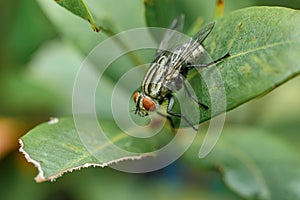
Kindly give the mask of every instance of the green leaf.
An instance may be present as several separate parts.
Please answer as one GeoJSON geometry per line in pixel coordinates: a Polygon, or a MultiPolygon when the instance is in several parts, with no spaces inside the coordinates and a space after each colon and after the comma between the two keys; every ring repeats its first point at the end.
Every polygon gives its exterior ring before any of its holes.
{"type": "MultiPolygon", "coordinates": [[[[158,134],[148,140],[132,137],[123,132],[117,127],[115,123],[109,120],[101,119],[101,126],[108,139],[101,141],[101,145],[98,145],[97,141],[99,136],[94,132],[90,132],[76,127],[73,118],[65,118],[59,119],[55,118],[47,122],[37,126],[20,139],[21,147],[20,151],[23,152],[28,161],[33,163],[38,168],[39,173],[35,181],[40,182],[49,180],[53,180],[65,173],[76,169],[80,169],[84,167],[95,166],[106,167],[104,166],[115,164],[121,161],[141,159],[147,157],[155,155],[154,150],[165,142],[168,142],[172,135],[168,129],[164,129],[158,134]],[[122,151],[118,151],[116,147],[122,149],[122,151]],[[91,149],[88,145],[92,145],[91,149]]],[[[89,118],[88,123],[91,121],[89,118]]]]}
{"type": "MultiPolygon", "coordinates": [[[[214,61],[229,52],[231,56],[221,62],[217,63],[217,67],[212,67],[202,70],[202,79],[199,75],[198,71],[192,71],[188,76],[189,82],[192,86],[199,100],[211,108],[207,110],[200,108],[201,115],[200,122],[208,120],[219,113],[230,110],[250,100],[267,93],[300,73],[300,66],[298,60],[298,52],[300,52],[300,12],[292,9],[275,7],[253,7],[235,11],[216,22],[214,29],[203,44],[214,61]]],[[[174,118],[173,120],[177,120],[176,124],[178,124],[178,119],[174,118]]]]}
{"type": "Polygon", "coordinates": [[[214,168],[220,171],[227,186],[238,194],[248,199],[300,199],[299,187],[300,179],[300,158],[298,152],[290,145],[283,140],[265,131],[243,127],[225,129],[217,144],[209,155],[203,159],[197,159],[202,135],[197,138],[192,146],[185,154],[184,158],[188,161],[195,167],[200,169],[207,168],[214,168]]]}
{"type": "Polygon", "coordinates": [[[99,32],[99,28],[96,26],[93,18],[84,0],[55,0],[58,4],[70,11],[76,15],[77,15],[86,20],[90,23],[94,31],[99,32]]]}
{"type": "Polygon", "coordinates": [[[142,2],[129,0],[124,0],[122,4],[112,4],[110,0],[90,0],[86,2],[94,19],[96,24],[101,30],[99,34],[92,31],[90,31],[88,23],[80,18],[75,16],[59,5],[54,1],[36,0],[48,18],[55,26],[60,35],[74,44],[78,46],[81,51],[86,55],[96,46],[101,42],[108,38],[106,37],[117,33],[123,30],[127,30],[133,28],[145,26],[143,19],[143,15],[142,2]]]}

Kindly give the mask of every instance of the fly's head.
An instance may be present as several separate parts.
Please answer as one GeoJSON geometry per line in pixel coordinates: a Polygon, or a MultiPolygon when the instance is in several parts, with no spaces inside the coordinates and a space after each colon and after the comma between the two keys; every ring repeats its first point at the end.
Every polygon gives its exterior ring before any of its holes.
{"type": "Polygon", "coordinates": [[[149,112],[153,112],[157,109],[157,105],[154,100],[143,93],[141,92],[137,92],[135,93],[134,93],[133,97],[136,107],[135,114],[138,114],[140,116],[147,116],[149,112]]]}

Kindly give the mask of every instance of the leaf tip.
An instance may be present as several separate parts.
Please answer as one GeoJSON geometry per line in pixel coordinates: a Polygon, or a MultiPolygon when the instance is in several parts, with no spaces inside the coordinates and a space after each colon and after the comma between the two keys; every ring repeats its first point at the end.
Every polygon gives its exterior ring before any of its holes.
{"type": "Polygon", "coordinates": [[[100,27],[99,29],[96,25],[92,25],[92,29],[96,32],[98,32],[96,33],[100,32],[100,27]]]}
{"type": "Polygon", "coordinates": [[[217,19],[223,17],[225,12],[225,5],[223,0],[218,0],[215,8],[215,19],[217,19]]]}

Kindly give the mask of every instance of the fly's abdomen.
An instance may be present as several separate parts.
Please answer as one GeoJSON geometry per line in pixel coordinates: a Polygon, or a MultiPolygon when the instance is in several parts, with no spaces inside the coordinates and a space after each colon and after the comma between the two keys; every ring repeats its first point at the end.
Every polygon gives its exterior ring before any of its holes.
{"type": "Polygon", "coordinates": [[[150,83],[148,79],[144,81],[144,83],[142,87],[145,94],[155,99],[160,100],[165,99],[166,95],[177,91],[181,89],[182,87],[182,81],[181,74],[177,71],[174,72],[176,73],[167,73],[160,75],[162,76],[157,76],[153,77],[152,81],[150,83]]]}
{"type": "Polygon", "coordinates": [[[159,100],[163,99],[166,95],[166,94],[170,93],[170,92],[166,86],[164,81],[165,79],[165,78],[164,74],[154,74],[152,77],[148,76],[148,77],[146,76],[143,82],[142,87],[143,92],[150,97],[155,99],[159,100]]]}

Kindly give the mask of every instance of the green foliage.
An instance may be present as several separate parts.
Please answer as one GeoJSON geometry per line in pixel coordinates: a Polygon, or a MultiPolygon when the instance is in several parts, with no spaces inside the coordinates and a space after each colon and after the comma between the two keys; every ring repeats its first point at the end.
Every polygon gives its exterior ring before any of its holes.
{"type": "MultiPolygon", "coordinates": [[[[30,190],[33,198],[39,198],[50,191],[57,195],[61,189],[68,192],[65,196],[73,199],[124,198],[131,199],[152,196],[156,199],[163,199],[173,194],[172,199],[240,199],[299,199],[299,173],[300,161],[297,156],[299,151],[299,108],[298,104],[299,94],[298,82],[292,81],[288,87],[279,88],[262,100],[253,102],[248,102],[267,93],[299,74],[298,54],[300,50],[299,41],[299,11],[281,7],[248,7],[252,5],[278,5],[299,8],[299,1],[290,2],[250,1],[244,2],[237,0],[230,2],[225,1],[225,16],[217,20],[214,29],[204,43],[205,47],[212,59],[217,59],[230,51],[230,57],[214,66],[219,70],[224,85],[215,85],[209,92],[206,83],[215,83],[210,69],[201,71],[204,79],[199,77],[195,71],[191,71],[188,78],[198,97],[205,105],[217,105],[215,115],[225,111],[217,102],[226,101],[226,111],[233,110],[229,114],[221,137],[212,152],[205,159],[199,159],[198,154],[204,131],[199,131],[193,145],[184,155],[180,162],[184,164],[184,175],[176,170],[177,181],[185,184],[173,186],[173,178],[160,177],[151,182],[146,175],[123,174],[111,169],[90,169],[68,175],[51,185],[46,183],[41,186],[26,184],[25,178],[16,173],[11,177],[5,176],[3,186],[26,194],[30,190]],[[216,95],[212,100],[210,94],[223,88],[226,92],[226,98],[216,95]],[[17,187],[14,181],[22,182],[26,187],[17,187]],[[247,102],[239,109],[233,109],[247,102]],[[155,189],[161,196],[153,193],[155,189]],[[78,188],[77,183],[81,183],[82,187],[78,188]],[[240,196],[235,196],[231,191],[240,196]],[[214,169],[218,174],[213,173],[214,169]]],[[[212,21],[215,2],[194,0],[181,1],[177,0],[159,1],[154,0],[136,1],[128,0],[121,4],[113,3],[109,0],[92,1],[52,1],[36,0],[51,23],[46,25],[48,33],[44,35],[41,27],[34,35],[41,35],[35,43],[28,40],[18,51],[21,55],[16,58],[25,58],[18,68],[27,66],[15,76],[14,71],[2,74],[0,89],[2,93],[1,110],[11,114],[24,113],[31,117],[32,113],[39,114],[41,120],[45,116],[59,116],[71,114],[71,99],[74,80],[83,58],[100,42],[121,31],[145,25],[167,27],[174,17],[181,13],[186,15],[185,30],[197,31],[199,26],[212,21]],[[41,48],[24,63],[28,56],[37,47],[36,43],[40,43],[41,48]],[[100,34],[93,31],[85,20],[89,21],[94,30],[100,29],[100,34]],[[22,47],[32,43],[28,51],[22,47]],[[53,41],[44,41],[52,37],[57,36],[53,41]]],[[[65,172],[89,166],[103,166],[128,158],[144,157],[165,144],[174,136],[169,124],[154,138],[147,140],[133,138],[120,131],[114,122],[110,120],[110,114],[106,108],[110,106],[110,102],[105,102],[122,70],[108,71],[104,78],[104,90],[95,98],[107,103],[96,105],[106,119],[101,122],[113,144],[131,152],[119,154],[110,149],[111,143],[94,151],[105,152],[99,162],[85,147],[80,139],[72,118],[59,118],[57,124],[44,123],[37,126],[21,138],[23,149],[39,168],[38,181],[53,180],[65,172]]],[[[136,58],[145,61],[137,54],[115,63],[116,69],[131,69],[127,66],[134,66],[136,58]]],[[[201,116],[200,123],[210,119],[211,111],[200,108],[201,116]]],[[[17,32],[11,36],[16,44],[24,39],[17,32]]],[[[27,35],[31,35],[25,28],[21,28],[27,35]]],[[[4,196],[8,196],[7,191],[0,191],[4,196]]],[[[205,130],[205,122],[199,129],[205,130]]],[[[174,118],[177,127],[180,121],[174,118]]],[[[128,101],[121,96],[120,101],[128,101]]],[[[8,170],[2,166],[1,171],[8,170]]],[[[24,195],[15,199],[28,197],[24,195]]],[[[120,41],[120,47],[125,44],[120,41]]]]}

